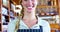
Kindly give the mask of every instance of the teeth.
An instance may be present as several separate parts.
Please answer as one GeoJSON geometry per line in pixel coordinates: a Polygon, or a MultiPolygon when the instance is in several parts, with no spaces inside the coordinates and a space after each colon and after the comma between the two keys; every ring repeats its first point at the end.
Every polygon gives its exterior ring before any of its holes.
{"type": "Polygon", "coordinates": [[[27,6],[27,8],[31,8],[35,6],[33,5],[31,6],[27,6]]]}
{"type": "Polygon", "coordinates": [[[27,8],[31,8],[33,7],[29,7],[27,8]]]}

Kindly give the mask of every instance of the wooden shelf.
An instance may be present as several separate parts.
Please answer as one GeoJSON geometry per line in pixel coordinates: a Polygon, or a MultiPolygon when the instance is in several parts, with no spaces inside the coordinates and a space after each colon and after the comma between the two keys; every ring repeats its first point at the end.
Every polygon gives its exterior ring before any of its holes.
{"type": "Polygon", "coordinates": [[[60,31],[60,25],[58,24],[50,24],[51,28],[51,32],[56,32],[56,30],[60,31]]]}
{"type": "Polygon", "coordinates": [[[18,0],[14,1],[16,0],[10,0],[10,2],[16,5],[19,4],[15,2],[17,1],[18,2],[20,0],[16,1],[18,0]]]}
{"type": "Polygon", "coordinates": [[[11,8],[10,11],[14,12],[13,8],[12,10],[11,8]]]}
{"type": "Polygon", "coordinates": [[[8,6],[2,5],[4,7],[7,9],[8,9],[8,6]]]}
{"type": "Polygon", "coordinates": [[[41,14],[40,12],[39,16],[41,17],[48,16],[54,16],[59,14],[48,14],[48,15],[45,13],[41,14]]]}
{"type": "Polygon", "coordinates": [[[52,8],[50,7],[58,8],[58,6],[44,6],[40,5],[36,7],[39,8],[52,8]]]}
{"type": "Polygon", "coordinates": [[[59,24],[50,24],[51,28],[59,29],[60,28],[59,24]]]}

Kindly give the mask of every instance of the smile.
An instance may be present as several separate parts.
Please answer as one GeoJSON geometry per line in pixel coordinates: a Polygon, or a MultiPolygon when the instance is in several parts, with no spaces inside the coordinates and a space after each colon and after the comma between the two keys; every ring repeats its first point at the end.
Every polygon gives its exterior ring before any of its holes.
{"type": "Polygon", "coordinates": [[[31,5],[27,6],[26,6],[28,10],[32,10],[35,6],[33,5],[29,6],[31,5]]]}

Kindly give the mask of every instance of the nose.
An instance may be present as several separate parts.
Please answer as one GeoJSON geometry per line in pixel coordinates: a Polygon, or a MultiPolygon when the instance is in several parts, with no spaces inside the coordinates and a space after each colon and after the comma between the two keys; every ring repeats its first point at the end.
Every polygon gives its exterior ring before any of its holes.
{"type": "Polygon", "coordinates": [[[30,0],[28,1],[28,5],[32,6],[30,5],[32,5],[32,1],[30,0]]]}

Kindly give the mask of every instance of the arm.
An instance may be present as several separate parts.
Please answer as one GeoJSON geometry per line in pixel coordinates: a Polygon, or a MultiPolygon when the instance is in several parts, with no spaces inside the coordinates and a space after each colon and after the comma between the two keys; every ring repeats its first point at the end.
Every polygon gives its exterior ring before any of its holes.
{"type": "Polygon", "coordinates": [[[42,26],[43,30],[43,32],[51,32],[50,23],[49,25],[48,21],[43,20],[39,18],[38,20],[40,25],[42,26]]]}
{"type": "Polygon", "coordinates": [[[16,20],[9,22],[8,27],[8,31],[6,32],[14,32],[15,28],[16,20]]]}
{"type": "Polygon", "coordinates": [[[50,26],[48,22],[46,22],[43,28],[43,32],[51,32],[50,26]]]}

